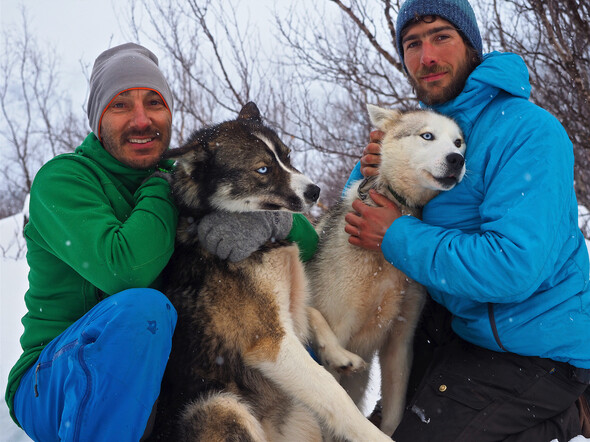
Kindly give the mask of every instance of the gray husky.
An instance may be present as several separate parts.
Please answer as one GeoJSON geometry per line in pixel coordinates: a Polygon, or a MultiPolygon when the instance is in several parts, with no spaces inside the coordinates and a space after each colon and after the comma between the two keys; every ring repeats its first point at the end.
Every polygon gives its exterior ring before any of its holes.
{"type": "Polygon", "coordinates": [[[159,440],[238,441],[321,441],[323,431],[354,441],[391,440],[362,415],[346,392],[331,375],[313,360],[302,344],[308,340],[308,288],[297,245],[283,241],[270,242],[241,262],[229,262],[210,254],[198,243],[197,226],[203,216],[217,209],[236,212],[261,210],[306,211],[319,197],[319,188],[291,166],[288,149],[273,130],[264,125],[255,104],[247,103],[236,119],[196,132],[186,145],[168,153],[178,162],[170,184],[180,212],[175,251],[165,271],[165,292],[178,312],[178,321],[173,340],[172,352],[163,381],[153,439],[159,440]]]}
{"type": "Polygon", "coordinates": [[[455,122],[448,118],[430,111],[416,111],[405,113],[369,105],[368,110],[373,125],[385,133],[382,143],[380,172],[378,176],[355,183],[346,193],[342,201],[316,226],[320,237],[319,250],[306,267],[312,293],[311,325],[315,332],[316,350],[325,367],[338,379],[357,404],[361,403],[368,381],[368,374],[365,361],[371,361],[375,352],[379,354],[381,372],[382,414],[381,430],[391,436],[401,419],[412,357],[411,353],[413,336],[425,299],[425,289],[387,262],[381,252],[370,251],[351,245],[344,230],[346,213],[352,212],[351,203],[360,196],[368,204],[375,203],[366,195],[371,187],[399,204],[403,213],[420,217],[422,207],[441,191],[452,189],[463,178],[465,171],[463,134],[455,122]]]}

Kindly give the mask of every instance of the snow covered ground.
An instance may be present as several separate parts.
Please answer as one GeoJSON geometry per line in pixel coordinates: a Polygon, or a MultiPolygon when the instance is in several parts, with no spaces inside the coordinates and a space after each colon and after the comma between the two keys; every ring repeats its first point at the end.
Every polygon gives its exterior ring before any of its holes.
{"type": "MultiPolygon", "coordinates": [[[[20,214],[0,221],[0,391],[3,399],[9,371],[20,355],[19,338],[23,330],[20,320],[26,311],[23,297],[28,287],[27,280],[28,267],[25,258],[25,244],[21,234],[24,216],[20,214]]],[[[26,434],[15,425],[9,416],[7,407],[3,402],[0,406],[0,442],[19,442],[30,441],[26,434]]],[[[379,373],[377,368],[372,374],[372,380],[364,411],[367,415],[373,407],[378,395],[379,386],[378,385],[379,373]]],[[[580,222],[588,222],[589,212],[584,208],[580,208],[580,222]]],[[[580,442],[590,440],[580,436],[569,442],[580,442]]],[[[590,250],[590,242],[587,240],[588,247],[590,250]]]]}

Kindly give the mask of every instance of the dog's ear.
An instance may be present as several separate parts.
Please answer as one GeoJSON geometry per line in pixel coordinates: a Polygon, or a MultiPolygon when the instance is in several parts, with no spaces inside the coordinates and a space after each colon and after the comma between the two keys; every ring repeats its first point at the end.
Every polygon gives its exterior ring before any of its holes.
{"type": "Polygon", "coordinates": [[[171,159],[175,160],[176,168],[176,174],[179,175],[185,174],[190,176],[197,165],[205,162],[208,156],[207,151],[203,146],[203,142],[199,139],[191,140],[183,146],[165,151],[162,157],[164,159],[171,159]]]}
{"type": "Polygon", "coordinates": [[[172,148],[165,151],[162,156],[163,159],[178,159],[194,149],[194,144],[190,143],[183,146],[176,148],[172,148]]]}
{"type": "Polygon", "coordinates": [[[249,102],[244,105],[239,114],[237,120],[248,120],[257,122],[262,123],[262,119],[259,110],[257,106],[254,102],[249,102]]]}
{"type": "Polygon", "coordinates": [[[196,138],[191,140],[181,147],[169,149],[163,153],[162,158],[165,159],[173,159],[177,161],[181,160],[184,158],[189,158],[193,161],[202,161],[206,158],[207,154],[206,144],[201,138],[196,138]]]}
{"type": "Polygon", "coordinates": [[[367,104],[367,109],[371,123],[378,129],[383,131],[387,131],[388,129],[396,124],[402,114],[399,110],[382,108],[371,104],[367,104]]]}

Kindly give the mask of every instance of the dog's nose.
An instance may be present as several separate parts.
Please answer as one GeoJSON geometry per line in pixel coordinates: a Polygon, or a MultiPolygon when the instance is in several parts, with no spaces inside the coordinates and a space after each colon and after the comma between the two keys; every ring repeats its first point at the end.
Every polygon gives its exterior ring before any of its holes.
{"type": "Polygon", "coordinates": [[[307,201],[315,203],[318,199],[320,194],[320,189],[317,185],[311,184],[309,184],[306,189],[304,193],[304,196],[306,200],[307,201]]]}
{"type": "Polygon", "coordinates": [[[452,153],[448,155],[447,155],[446,159],[448,166],[454,170],[459,170],[464,166],[465,162],[463,155],[462,155],[458,153],[452,153]]]}

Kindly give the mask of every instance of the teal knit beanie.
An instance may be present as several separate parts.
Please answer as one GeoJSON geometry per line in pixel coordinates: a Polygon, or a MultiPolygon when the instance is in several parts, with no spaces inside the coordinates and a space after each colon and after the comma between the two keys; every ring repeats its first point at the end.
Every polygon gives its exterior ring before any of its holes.
{"type": "Polygon", "coordinates": [[[402,33],[403,29],[411,22],[417,18],[432,15],[438,16],[452,23],[461,34],[466,38],[469,43],[478,53],[480,60],[482,59],[482,42],[478,26],[474,12],[467,0],[406,0],[401,7],[397,19],[397,31],[396,35],[397,45],[397,49],[401,59],[403,67],[407,71],[403,58],[402,33]]]}

